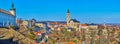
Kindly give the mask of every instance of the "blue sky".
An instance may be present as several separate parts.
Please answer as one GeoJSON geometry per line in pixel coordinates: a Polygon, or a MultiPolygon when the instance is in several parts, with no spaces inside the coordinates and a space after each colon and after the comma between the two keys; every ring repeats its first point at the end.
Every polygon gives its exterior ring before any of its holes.
{"type": "Polygon", "coordinates": [[[104,22],[104,18],[105,19],[107,23],[120,23],[120,0],[0,0],[0,8],[7,10],[9,10],[9,9],[11,6],[12,2],[14,2],[14,6],[15,4],[17,18],[19,18],[26,19],[26,20],[34,18],[41,21],[47,21],[45,20],[56,21],[65,21],[66,19],[66,15],[67,9],[70,9],[71,17],[71,18],[79,20],[82,23],[86,23],[90,22],[97,23],[102,23],[104,22]]]}

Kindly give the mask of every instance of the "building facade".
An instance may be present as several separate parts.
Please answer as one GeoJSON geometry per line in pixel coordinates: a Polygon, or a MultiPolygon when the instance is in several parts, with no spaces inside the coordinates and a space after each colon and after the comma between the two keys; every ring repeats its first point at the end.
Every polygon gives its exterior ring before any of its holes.
{"type": "Polygon", "coordinates": [[[74,28],[78,30],[79,28],[79,26],[80,22],[75,19],[71,19],[70,16],[70,12],[68,8],[67,13],[66,17],[67,16],[66,18],[67,26],[71,28],[74,28]]]}
{"type": "Polygon", "coordinates": [[[15,26],[16,24],[16,9],[14,8],[14,4],[12,4],[12,8],[11,6],[10,11],[7,11],[0,8],[0,27],[15,26]]]}

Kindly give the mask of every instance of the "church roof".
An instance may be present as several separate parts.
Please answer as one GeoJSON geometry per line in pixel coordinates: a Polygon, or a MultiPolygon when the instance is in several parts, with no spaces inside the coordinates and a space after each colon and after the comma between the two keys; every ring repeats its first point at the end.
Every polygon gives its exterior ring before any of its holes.
{"type": "Polygon", "coordinates": [[[7,14],[13,16],[9,11],[4,10],[0,8],[0,12],[5,13],[3,14],[7,14]]]}
{"type": "Polygon", "coordinates": [[[12,8],[11,6],[10,10],[15,10],[14,5],[14,3],[12,3],[12,8]]]}
{"type": "Polygon", "coordinates": [[[69,21],[78,22],[80,22],[76,20],[76,19],[72,19],[69,21]]]}

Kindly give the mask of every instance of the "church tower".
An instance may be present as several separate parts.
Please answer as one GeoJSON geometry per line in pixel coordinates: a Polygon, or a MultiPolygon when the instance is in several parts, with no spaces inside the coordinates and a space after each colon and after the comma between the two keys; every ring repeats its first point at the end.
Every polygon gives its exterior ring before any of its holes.
{"type": "Polygon", "coordinates": [[[67,26],[69,26],[70,18],[70,12],[68,8],[67,13],[67,19],[66,17],[67,26]]]}
{"type": "Polygon", "coordinates": [[[10,13],[14,16],[16,16],[16,9],[14,7],[14,3],[12,3],[12,5],[10,9],[10,13]]]}

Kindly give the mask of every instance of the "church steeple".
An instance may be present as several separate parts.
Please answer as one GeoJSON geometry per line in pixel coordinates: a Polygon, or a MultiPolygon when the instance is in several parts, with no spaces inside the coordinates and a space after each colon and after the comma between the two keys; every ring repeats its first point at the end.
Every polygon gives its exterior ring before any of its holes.
{"type": "Polygon", "coordinates": [[[14,10],[15,8],[14,7],[14,3],[12,3],[10,10],[14,10]]]}
{"type": "Polygon", "coordinates": [[[69,9],[68,8],[67,13],[70,13],[69,9]]]}
{"type": "Polygon", "coordinates": [[[16,15],[16,9],[14,8],[14,4],[13,2],[10,9],[10,13],[14,16],[16,15]]]}
{"type": "Polygon", "coordinates": [[[69,23],[71,18],[70,17],[70,13],[69,8],[67,11],[66,20],[68,27],[69,25],[69,23]]]}

